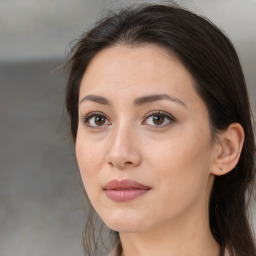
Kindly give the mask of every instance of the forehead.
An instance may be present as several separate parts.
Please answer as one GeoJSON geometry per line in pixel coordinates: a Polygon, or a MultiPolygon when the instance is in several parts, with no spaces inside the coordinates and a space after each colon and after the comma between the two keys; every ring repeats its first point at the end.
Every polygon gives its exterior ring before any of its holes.
{"type": "Polygon", "coordinates": [[[129,46],[123,45],[117,45],[105,49],[99,52],[92,60],[89,64],[82,78],[79,98],[83,97],[87,94],[97,94],[112,97],[118,96],[120,98],[126,99],[129,97],[138,97],[147,94],[155,94],[164,93],[179,97],[184,101],[188,100],[188,98],[199,98],[194,87],[194,79],[181,62],[172,54],[165,49],[154,45],[129,46]]]}

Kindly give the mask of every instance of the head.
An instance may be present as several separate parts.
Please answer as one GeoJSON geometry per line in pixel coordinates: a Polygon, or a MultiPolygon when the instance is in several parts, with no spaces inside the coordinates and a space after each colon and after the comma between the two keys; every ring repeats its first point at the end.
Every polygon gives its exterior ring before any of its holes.
{"type": "Polygon", "coordinates": [[[125,9],[102,20],[92,29],[84,35],[73,48],[68,64],[70,69],[66,95],[66,104],[71,123],[71,131],[76,147],[78,163],[86,190],[95,209],[110,228],[120,232],[129,231],[122,219],[125,213],[129,220],[129,226],[131,233],[152,228],[152,224],[160,226],[159,219],[165,222],[182,216],[192,209],[191,205],[201,207],[205,210],[209,219],[211,232],[216,240],[236,252],[242,252],[240,239],[242,236],[249,253],[255,252],[246,216],[246,197],[255,175],[254,157],[255,149],[249,102],[243,73],[235,49],[227,37],[209,21],[190,12],[177,7],[158,5],[150,5],[131,9],[125,9]],[[159,203],[155,219],[147,212],[126,203],[121,207],[110,203],[107,198],[101,199],[102,188],[113,177],[123,179],[128,174],[130,179],[134,179],[150,188],[144,197],[142,208],[154,208],[151,202],[159,203]],[[161,207],[168,203],[180,206],[164,214],[161,207]],[[138,223],[144,219],[143,225],[138,228],[138,223]],[[172,193],[171,200],[168,193],[172,193]],[[158,189],[158,183],[162,189],[158,189]]]}

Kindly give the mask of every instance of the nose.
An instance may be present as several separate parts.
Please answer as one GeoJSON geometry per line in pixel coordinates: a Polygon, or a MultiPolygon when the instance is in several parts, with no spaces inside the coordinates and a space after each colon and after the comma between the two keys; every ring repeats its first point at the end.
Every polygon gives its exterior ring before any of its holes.
{"type": "Polygon", "coordinates": [[[109,150],[107,154],[107,163],[112,167],[116,167],[116,168],[121,170],[125,169],[139,166],[142,160],[142,159],[139,148],[139,141],[136,135],[136,132],[131,129],[132,128],[124,127],[120,127],[116,132],[112,134],[112,136],[110,140],[110,145],[109,150]]]}

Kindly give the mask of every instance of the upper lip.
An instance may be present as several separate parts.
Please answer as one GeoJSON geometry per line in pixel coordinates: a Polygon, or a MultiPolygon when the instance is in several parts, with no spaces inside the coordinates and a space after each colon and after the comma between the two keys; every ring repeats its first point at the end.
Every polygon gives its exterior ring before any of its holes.
{"type": "Polygon", "coordinates": [[[104,187],[105,190],[113,190],[130,189],[142,189],[147,190],[151,189],[151,188],[147,186],[137,182],[133,180],[126,179],[124,180],[112,180],[107,183],[104,187]]]}

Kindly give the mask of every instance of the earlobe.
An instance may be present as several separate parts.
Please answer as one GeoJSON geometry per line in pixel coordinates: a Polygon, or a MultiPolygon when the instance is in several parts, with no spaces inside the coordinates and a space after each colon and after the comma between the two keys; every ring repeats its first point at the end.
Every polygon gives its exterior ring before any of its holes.
{"type": "Polygon", "coordinates": [[[242,126],[238,123],[231,123],[225,131],[221,132],[218,137],[218,150],[216,151],[216,155],[214,161],[213,167],[212,168],[211,173],[218,176],[223,175],[233,170],[237,164],[239,160],[243,145],[244,141],[244,130],[242,126]]]}

